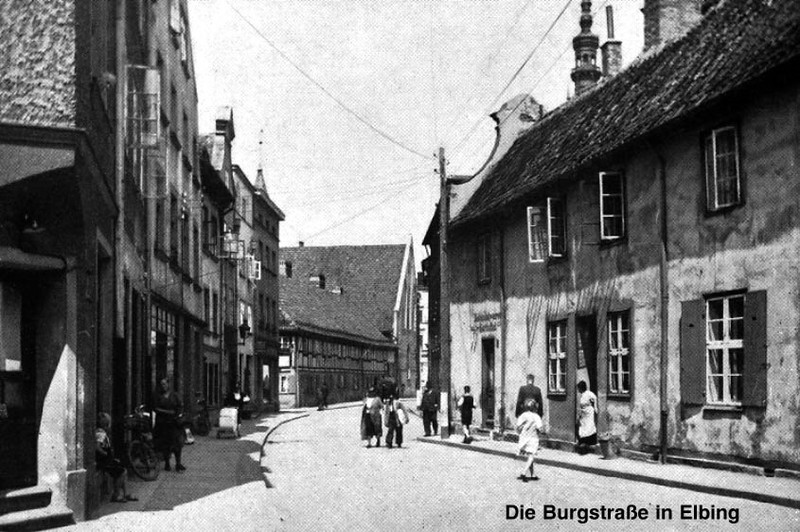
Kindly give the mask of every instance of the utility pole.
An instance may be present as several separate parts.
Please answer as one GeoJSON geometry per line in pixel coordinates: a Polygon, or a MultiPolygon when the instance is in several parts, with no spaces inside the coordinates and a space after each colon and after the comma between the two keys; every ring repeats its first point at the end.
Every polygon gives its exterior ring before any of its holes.
{"type": "Polygon", "coordinates": [[[440,282],[439,319],[440,363],[439,367],[440,401],[440,406],[444,411],[446,422],[441,424],[440,436],[444,439],[449,437],[451,426],[450,404],[451,380],[451,347],[449,305],[449,276],[447,256],[447,229],[449,218],[449,186],[446,173],[446,162],[444,148],[440,146],[438,155],[439,163],[440,190],[439,213],[439,244],[440,266],[439,276],[440,282]]]}

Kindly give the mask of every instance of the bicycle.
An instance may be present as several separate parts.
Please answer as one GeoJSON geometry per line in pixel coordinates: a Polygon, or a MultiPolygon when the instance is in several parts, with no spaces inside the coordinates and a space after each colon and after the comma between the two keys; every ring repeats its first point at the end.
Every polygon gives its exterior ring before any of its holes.
{"type": "Polygon", "coordinates": [[[124,417],[124,425],[126,432],[126,438],[128,442],[126,455],[130,469],[140,478],[147,481],[157,480],[160,472],[158,459],[153,446],[152,422],[150,414],[144,411],[144,405],[140,405],[133,413],[124,417]]]}

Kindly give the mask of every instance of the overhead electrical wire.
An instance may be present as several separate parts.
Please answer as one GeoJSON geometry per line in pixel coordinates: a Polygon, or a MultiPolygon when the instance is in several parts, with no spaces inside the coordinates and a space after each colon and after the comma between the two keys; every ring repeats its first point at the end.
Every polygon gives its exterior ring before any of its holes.
{"type": "Polygon", "coordinates": [[[338,227],[360,216],[377,208],[390,199],[394,198],[402,192],[416,185],[427,183],[423,180],[419,180],[404,187],[388,195],[372,205],[352,215],[306,237],[308,239],[318,236],[328,231],[338,227]]]}
{"type": "MultiPolygon", "coordinates": [[[[505,92],[516,79],[528,63],[561,18],[572,4],[574,0],[567,0],[564,6],[526,58],[494,99],[487,107],[488,111],[483,114],[489,113],[502,97],[505,92]]],[[[481,116],[473,125],[468,132],[455,147],[452,151],[456,152],[472,135],[485,118],[485,116],[481,116]]]]}
{"type": "MultiPolygon", "coordinates": [[[[501,51],[519,22],[521,19],[522,15],[527,9],[533,0],[527,0],[523,6],[519,9],[515,15],[512,23],[508,28],[503,38],[498,45],[495,50],[485,61],[488,64],[492,64],[501,51]]],[[[455,126],[460,116],[456,113],[454,118],[447,127],[445,131],[448,132],[455,126]]],[[[467,105],[471,104],[475,97],[475,94],[467,101],[467,105]]]]}
{"type": "Polygon", "coordinates": [[[432,157],[412,148],[398,140],[371,123],[359,113],[353,109],[332,93],[328,89],[315,79],[285,53],[251,22],[235,7],[230,2],[226,0],[226,4],[260,37],[278,54],[304,77],[331,99],[340,107],[372,131],[386,140],[408,152],[428,160],[432,157]]]}

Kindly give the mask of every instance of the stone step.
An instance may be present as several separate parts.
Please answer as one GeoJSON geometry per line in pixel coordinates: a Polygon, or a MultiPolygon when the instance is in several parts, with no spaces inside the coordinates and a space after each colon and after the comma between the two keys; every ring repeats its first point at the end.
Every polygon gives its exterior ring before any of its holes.
{"type": "Polygon", "coordinates": [[[75,524],[73,513],[69,508],[51,505],[43,508],[37,508],[15,512],[0,516],[0,530],[9,532],[45,530],[75,524]]]}
{"type": "Polygon", "coordinates": [[[13,489],[0,491],[0,516],[14,512],[46,507],[51,503],[52,491],[47,487],[39,486],[27,487],[29,488],[13,489]]]}

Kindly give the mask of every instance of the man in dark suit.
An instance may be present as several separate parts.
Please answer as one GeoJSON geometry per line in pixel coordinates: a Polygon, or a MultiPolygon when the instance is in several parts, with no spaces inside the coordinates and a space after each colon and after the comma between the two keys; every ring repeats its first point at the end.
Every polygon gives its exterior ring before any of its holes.
{"type": "Polygon", "coordinates": [[[534,375],[528,373],[527,378],[527,384],[520,387],[517,400],[515,412],[515,416],[519,417],[524,410],[524,404],[529,399],[534,399],[537,404],[537,412],[540,417],[543,415],[543,405],[541,391],[538,387],[534,386],[534,375]]]}

